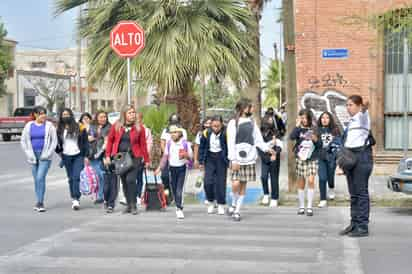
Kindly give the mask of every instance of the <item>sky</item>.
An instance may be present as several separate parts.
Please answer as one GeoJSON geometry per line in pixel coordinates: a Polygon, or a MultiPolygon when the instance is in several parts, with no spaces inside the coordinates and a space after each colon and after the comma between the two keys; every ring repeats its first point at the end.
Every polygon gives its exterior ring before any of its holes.
{"type": "MultiPolygon", "coordinates": [[[[76,18],[77,14],[76,10],[70,11],[56,17],[54,15],[54,4],[55,0],[0,0],[0,20],[4,23],[8,33],[7,37],[18,42],[18,50],[37,49],[63,49],[75,46],[75,36],[76,18]]],[[[279,9],[281,4],[281,0],[273,0],[265,6],[261,22],[261,49],[262,75],[264,73],[274,56],[273,42],[279,44],[280,36],[280,25],[276,22],[279,16],[279,9]]]]}

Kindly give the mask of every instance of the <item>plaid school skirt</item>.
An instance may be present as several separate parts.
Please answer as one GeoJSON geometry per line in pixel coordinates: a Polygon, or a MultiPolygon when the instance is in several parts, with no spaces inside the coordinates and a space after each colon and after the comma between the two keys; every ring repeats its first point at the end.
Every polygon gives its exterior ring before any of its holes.
{"type": "Polygon", "coordinates": [[[305,178],[309,176],[316,176],[318,172],[318,161],[316,160],[304,160],[296,159],[296,173],[297,177],[305,178]]]}
{"type": "Polygon", "coordinates": [[[237,171],[232,171],[231,176],[232,181],[239,181],[243,183],[256,181],[256,173],[255,164],[250,164],[252,165],[241,165],[239,170],[237,171]]]}

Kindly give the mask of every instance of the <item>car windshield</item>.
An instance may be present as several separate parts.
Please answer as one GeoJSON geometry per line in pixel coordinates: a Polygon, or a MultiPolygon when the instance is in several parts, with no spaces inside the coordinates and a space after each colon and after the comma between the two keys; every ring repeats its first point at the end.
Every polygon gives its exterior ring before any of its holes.
{"type": "Polygon", "coordinates": [[[14,113],[14,116],[30,116],[33,110],[32,108],[17,108],[14,113]]]}

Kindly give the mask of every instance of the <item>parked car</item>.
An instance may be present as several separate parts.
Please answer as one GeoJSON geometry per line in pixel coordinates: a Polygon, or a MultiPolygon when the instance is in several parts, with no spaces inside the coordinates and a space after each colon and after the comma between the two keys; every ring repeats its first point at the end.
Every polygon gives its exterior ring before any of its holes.
{"type": "Polygon", "coordinates": [[[406,159],[402,159],[399,165],[397,174],[390,176],[388,180],[387,185],[389,189],[395,192],[400,192],[408,194],[412,194],[412,158],[404,158],[406,159]]]}
{"type": "Polygon", "coordinates": [[[24,127],[27,122],[33,119],[32,116],[33,107],[22,107],[20,108],[16,108],[13,114],[13,117],[0,117],[0,133],[2,136],[3,141],[7,142],[11,140],[12,136],[20,136],[22,133],[24,127]]]}

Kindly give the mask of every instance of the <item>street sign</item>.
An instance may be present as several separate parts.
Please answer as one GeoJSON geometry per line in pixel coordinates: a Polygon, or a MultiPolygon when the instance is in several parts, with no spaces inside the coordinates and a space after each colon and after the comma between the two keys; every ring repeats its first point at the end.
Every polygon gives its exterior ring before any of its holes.
{"type": "Polygon", "coordinates": [[[127,68],[128,96],[128,104],[132,103],[131,102],[131,79],[130,58],[135,56],[144,48],[145,44],[145,40],[144,31],[136,22],[132,21],[121,21],[113,28],[110,34],[110,47],[121,57],[127,57],[127,68]]]}
{"type": "Polygon", "coordinates": [[[345,48],[339,48],[335,49],[322,49],[322,58],[325,59],[345,59],[349,57],[349,50],[345,48]]]}
{"type": "Polygon", "coordinates": [[[110,46],[119,56],[124,57],[134,57],[144,48],[145,44],[144,30],[136,23],[133,21],[121,21],[113,28],[110,34],[110,46]]]}

